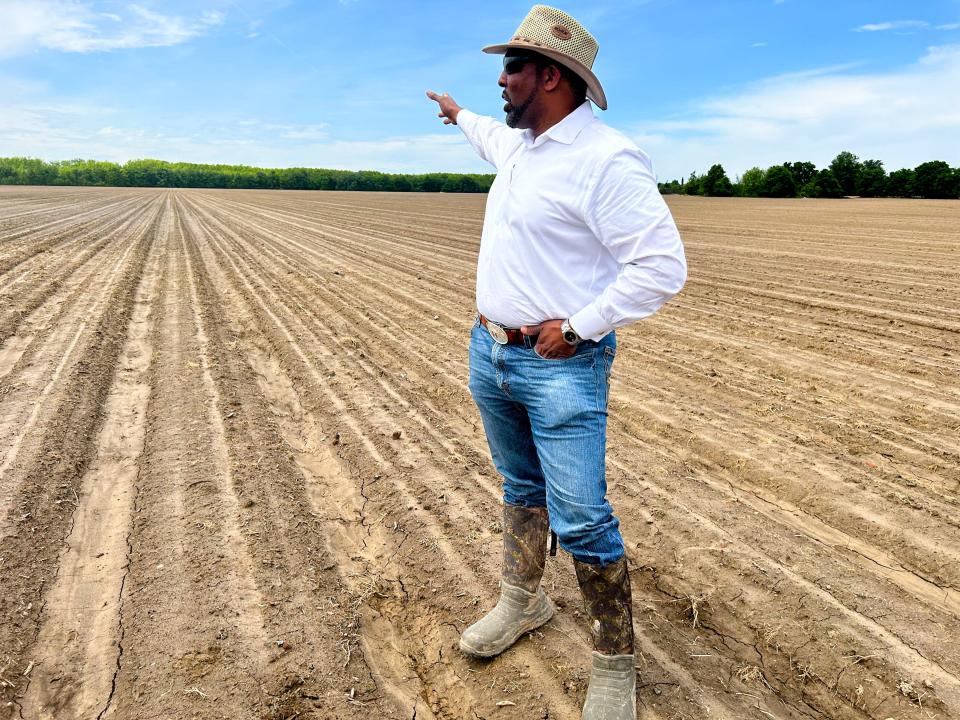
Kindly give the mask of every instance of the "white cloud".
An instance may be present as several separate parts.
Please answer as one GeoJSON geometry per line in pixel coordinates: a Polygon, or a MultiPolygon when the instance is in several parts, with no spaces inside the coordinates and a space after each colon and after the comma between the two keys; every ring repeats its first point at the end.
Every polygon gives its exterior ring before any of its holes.
{"type": "Polygon", "coordinates": [[[926,55],[910,66],[886,73],[853,72],[849,66],[796,73],[762,80],[724,96],[706,98],[694,104],[686,113],[674,119],[653,121],[635,126],[632,136],[655,159],[662,179],[684,176],[694,170],[701,172],[720,161],[732,176],[754,165],[767,166],[787,161],[810,160],[823,167],[841,150],[851,150],[863,158],[882,159],[890,170],[938,158],[960,166],[960,95],[943,89],[960,87],[960,44],[930,48],[926,55]]]}
{"type": "Polygon", "coordinates": [[[854,32],[874,32],[894,30],[922,29],[929,27],[928,23],[924,21],[914,20],[903,20],[896,21],[866,24],[853,29],[854,32]]]}
{"type": "MultiPolygon", "coordinates": [[[[720,161],[732,176],[754,165],[767,166],[786,161],[810,160],[823,168],[841,149],[884,161],[889,170],[939,158],[960,166],[960,95],[945,90],[960,87],[960,44],[930,48],[924,56],[908,66],[885,72],[868,72],[862,65],[850,64],[808,70],[766,78],[719,95],[702,98],[674,117],[659,117],[624,128],[654,158],[662,179],[678,178],[720,161]]],[[[174,115],[139,123],[128,116],[128,108],[110,108],[80,101],[51,100],[43,86],[0,76],[0,95],[5,101],[0,117],[0,155],[30,155],[52,160],[82,157],[119,161],[142,157],[198,162],[217,162],[279,167],[305,166],[409,172],[441,170],[491,172],[490,167],[479,160],[456,129],[446,127],[440,132],[359,140],[343,140],[337,128],[321,123],[291,123],[249,118],[232,122],[185,120],[174,115]]]]}
{"type": "Polygon", "coordinates": [[[205,11],[196,20],[158,13],[136,4],[127,5],[124,16],[114,13],[96,12],[90,4],[68,0],[0,0],[0,17],[4,18],[0,30],[0,57],[7,57],[44,49],[83,53],[143,47],[154,47],[176,45],[203,34],[224,21],[224,15],[216,11],[205,11]]]}

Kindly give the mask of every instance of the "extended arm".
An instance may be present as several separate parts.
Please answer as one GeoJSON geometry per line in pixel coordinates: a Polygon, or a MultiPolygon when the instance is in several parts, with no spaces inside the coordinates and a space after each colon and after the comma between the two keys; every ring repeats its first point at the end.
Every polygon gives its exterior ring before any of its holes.
{"type": "Polygon", "coordinates": [[[426,96],[439,104],[438,117],[443,119],[444,124],[454,124],[458,125],[476,152],[486,161],[499,168],[505,159],[520,141],[520,131],[509,129],[507,125],[492,118],[478,115],[458,105],[448,93],[439,94],[428,90],[426,96]]]}

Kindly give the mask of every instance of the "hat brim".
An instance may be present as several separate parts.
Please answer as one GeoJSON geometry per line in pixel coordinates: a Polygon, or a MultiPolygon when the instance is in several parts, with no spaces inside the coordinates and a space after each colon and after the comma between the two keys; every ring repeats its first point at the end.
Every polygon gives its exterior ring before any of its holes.
{"type": "Polygon", "coordinates": [[[508,43],[486,46],[481,51],[490,54],[504,54],[511,49],[527,49],[537,52],[554,60],[568,68],[584,80],[587,85],[587,97],[602,110],[607,110],[607,100],[601,84],[595,74],[588,68],[574,58],[546,46],[532,41],[515,40],[508,43]]]}

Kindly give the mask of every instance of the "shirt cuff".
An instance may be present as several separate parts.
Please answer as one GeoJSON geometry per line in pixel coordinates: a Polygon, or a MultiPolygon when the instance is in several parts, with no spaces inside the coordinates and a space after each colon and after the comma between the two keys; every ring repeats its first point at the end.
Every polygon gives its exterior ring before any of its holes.
{"type": "Polygon", "coordinates": [[[473,121],[479,116],[465,108],[461,108],[457,115],[457,126],[460,127],[463,132],[468,132],[463,127],[463,122],[465,119],[468,125],[472,125],[473,121]]]}
{"type": "Polygon", "coordinates": [[[592,303],[569,318],[569,322],[574,331],[582,338],[598,341],[615,328],[605,321],[601,316],[592,303]]]}

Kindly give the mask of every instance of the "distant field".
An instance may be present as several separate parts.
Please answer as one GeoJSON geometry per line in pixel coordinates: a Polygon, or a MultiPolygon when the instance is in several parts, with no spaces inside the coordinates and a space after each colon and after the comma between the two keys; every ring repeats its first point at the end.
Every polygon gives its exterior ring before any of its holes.
{"type": "MultiPolygon", "coordinates": [[[[553,621],[492,663],[468,661],[455,649],[459,631],[495,602],[499,572],[499,484],[467,386],[467,352],[484,196],[452,195],[3,187],[0,191],[0,701],[0,718],[580,718],[591,646],[569,557],[550,559],[545,580],[561,609],[553,621]]],[[[669,199],[687,246],[691,277],[684,292],[656,316],[620,333],[612,387],[608,464],[612,501],[622,521],[634,585],[641,718],[954,719],[960,715],[960,207],[957,201],[674,199],[669,199]]]]}

